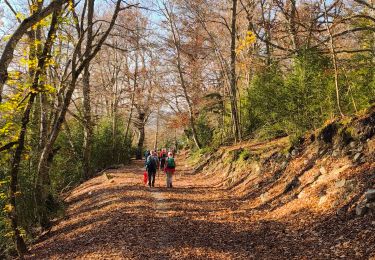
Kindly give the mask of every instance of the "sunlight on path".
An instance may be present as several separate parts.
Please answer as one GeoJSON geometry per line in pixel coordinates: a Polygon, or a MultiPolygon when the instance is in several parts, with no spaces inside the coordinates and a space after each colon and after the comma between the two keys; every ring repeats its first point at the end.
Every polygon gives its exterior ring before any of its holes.
{"type": "Polygon", "coordinates": [[[233,201],[228,198],[228,191],[212,187],[212,179],[206,179],[202,176],[192,174],[187,167],[177,171],[174,182],[174,188],[170,189],[165,187],[165,176],[162,172],[157,176],[155,188],[150,189],[142,183],[143,172],[142,161],[137,161],[132,165],[108,172],[109,179],[102,175],[88,181],[72,191],[67,201],[69,207],[66,213],[66,217],[53,227],[52,231],[33,246],[27,259],[161,259],[254,259],[254,249],[262,256],[275,256],[277,248],[274,242],[273,230],[278,229],[275,222],[272,229],[268,229],[273,222],[260,227],[257,223],[249,223],[246,215],[234,217],[233,201]]]}
{"type": "Polygon", "coordinates": [[[167,216],[166,213],[166,212],[168,209],[168,207],[164,201],[165,199],[162,193],[158,192],[158,190],[154,188],[155,189],[150,190],[150,193],[152,197],[156,200],[155,206],[157,215],[162,216],[167,216]]]}
{"type": "MultiPolygon", "coordinates": [[[[159,192],[157,188],[153,188],[150,192],[151,196],[153,197],[155,201],[154,206],[155,210],[155,214],[154,212],[156,218],[161,218],[161,219],[170,217],[168,213],[169,208],[166,202],[165,203],[165,198],[163,194],[159,192]]],[[[159,225],[156,230],[157,234],[156,236],[157,238],[157,243],[159,248],[162,249],[167,244],[169,239],[169,235],[165,227],[159,225]]]]}

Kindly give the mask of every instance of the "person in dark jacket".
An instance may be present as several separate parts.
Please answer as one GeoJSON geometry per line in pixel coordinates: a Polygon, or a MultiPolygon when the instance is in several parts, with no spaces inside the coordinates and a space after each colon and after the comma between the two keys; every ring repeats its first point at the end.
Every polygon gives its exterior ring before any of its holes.
{"type": "Polygon", "coordinates": [[[159,156],[160,160],[159,158],[160,164],[160,170],[162,170],[163,172],[165,164],[167,157],[167,153],[165,149],[162,149],[159,156]]]}
{"type": "Polygon", "coordinates": [[[155,151],[151,151],[151,154],[147,157],[146,164],[146,168],[148,175],[148,183],[149,187],[154,187],[155,183],[156,172],[159,166],[159,161],[157,155],[155,151]]]}

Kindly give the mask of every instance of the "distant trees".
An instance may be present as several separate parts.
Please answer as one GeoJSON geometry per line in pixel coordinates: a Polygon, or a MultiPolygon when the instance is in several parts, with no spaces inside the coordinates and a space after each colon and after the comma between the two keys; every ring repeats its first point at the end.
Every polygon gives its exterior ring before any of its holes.
{"type": "MultiPolygon", "coordinates": [[[[299,136],[306,131],[320,126],[324,121],[337,115],[342,116],[355,112],[370,105],[374,99],[366,98],[361,94],[372,96],[374,92],[374,80],[372,67],[374,50],[374,43],[363,39],[363,36],[369,40],[374,31],[374,7],[367,1],[321,1],[303,2],[291,0],[265,1],[256,1],[250,0],[228,1],[194,0],[196,1],[168,1],[168,6],[173,6],[173,19],[175,24],[191,22],[197,30],[203,46],[208,52],[209,61],[198,60],[203,71],[210,71],[204,76],[214,81],[204,81],[200,88],[209,91],[201,92],[200,98],[195,98],[190,110],[188,105],[186,111],[192,111],[193,119],[204,115],[208,125],[214,126],[210,119],[217,119],[216,115],[203,109],[206,94],[221,94],[224,101],[224,108],[221,112],[225,131],[209,137],[221,144],[223,133],[226,139],[241,140],[242,135],[249,136],[258,135],[263,136],[286,135],[299,136]],[[361,66],[361,71],[356,77],[353,68],[361,66]],[[367,80],[360,76],[361,73],[367,74],[367,80]]],[[[183,78],[186,83],[196,76],[188,70],[184,54],[189,51],[185,45],[181,44],[183,78]]],[[[186,31],[179,29],[180,41],[184,43],[189,36],[186,31]]],[[[199,130],[193,130],[190,123],[192,141],[199,137],[199,130]]],[[[191,84],[185,84],[187,89],[193,88],[191,84]]],[[[178,52],[174,57],[178,60],[178,52]]],[[[201,144],[207,142],[200,139],[201,144]]]]}

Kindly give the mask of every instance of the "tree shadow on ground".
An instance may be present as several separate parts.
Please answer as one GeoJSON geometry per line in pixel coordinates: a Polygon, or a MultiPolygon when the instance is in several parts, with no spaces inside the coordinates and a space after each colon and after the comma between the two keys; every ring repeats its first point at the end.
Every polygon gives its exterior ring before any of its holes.
{"type": "MultiPolygon", "coordinates": [[[[250,230],[237,230],[236,226],[228,223],[218,223],[202,220],[193,220],[182,217],[168,217],[156,216],[151,212],[138,207],[133,209],[135,213],[127,213],[127,205],[107,214],[96,215],[86,221],[76,223],[50,234],[52,238],[36,248],[38,255],[34,255],[29,259],[44,259],[54,257],[60,259],[66,259],[77,258],[93,252],[93,248],[107,253],[111,252],[134,259],[172,259],[181,254],[179,259],[189,259],[199,252],[208,258],[212,252],[227,254],[248,259],[254,257],[252,247],[256,239],[267,239],[263,233],[262,228],[250,230]],[[69,234],[79,228],[79,236],[69,234]]],[[[283,224],[271,221],[264,223],[264,227],[272,226],[279,231],[283,224]]],[[[269,252],[275,251],[270,246],[269,252]]]]}
{"type": "MultiPolygon", "coordinates": [[[[335,216],[327,216],[314,219],[310,224],[310,228],[296,229],[287,223],[273,220],[252,222],[218,222],[208,218],[208,214],[213,212],[210,208],[198,210],[197,209],[174,206],[173,210],[184,214],[166,217],[165,213],[171,209],[159,209],[156,215],[152,205],[129,206],[130,199],[145,199],[137,196],[128,198],[119,198],[115,201],[121,206],[111,211],[102,211],[97,207],[86,208],[87,212],[93,214],[90,218],[64,226],[51,232],[46,240],[35,248],[36,254],[27,258],[34,259],[46,259],[50,258],[65,259],[80,258],[92,253],[111,255],[123,258],[140,259],[190,259],[194,258],[211,259],[217,254],[223,255],[230,259],[297,259],[309,256],[314,259],[345,256],[351,259],[358,259],[370,256],[375,249],[375,229],[370,227],[369,232],[364,232],[366,225],[371,225],[371,218],[354,219],[349,227],[346,222],[339,221],[335,216]],[[339,248],[346,243],[352,243],[363,242],[363,235],[369,243],[366,249],[339,248]],[[190,213],[197,213],[203,218],[199,220],[189,218],[190,213]]],[[[178,199],[165,200],[165,202],[179,203],[178,199]]],[[[102,205],[103,208],[115,202],[112,201],[102,205]]],[[[202,205],[212,203],[206,200],[202,205]]],[[[307,211],[302,214],[313,214],[307,211]]]]}
{"type": "Polygon", "coordinates": [[[293,223],[288,219],[249,220],[250,210],[237,214],[235,218],[229,216],[234,212],[229,212],[235,205],[231,197],[216,199],[208,195],[219,190],[205,186],[193,187],[189,186],[170,189],[160,188],[149,190],[142,186],[125,184],[112,187],[94,187],[94,198],[90,198],[86,192],[72,198],[70,205],[76,207],[69,211],[69,218],[58,226],[34,247],[27,259],[66,259],[83,258],[152,259],[319,259],[340,258],[353,259],[368,259],[375,251],[375,227],[372,223],[372,217],[356,218],[346,221],[341,221],[334,215],[318,215],[307,210],[302,210],[296,214],[308,216],[309,224],[293,223]],[[200,194],[206,194],[201,202],[196,196],[200,194]],[[363,241],[369,242],[363,246],[363,241]]]}
{"type": "Polygon", "coordinates": [[[94,253],[118,256],[125,258],[136,259],[213,259],[216,254],[227,256],[231,259],[298,259],[306,257],[313,259],[336,258],[344,256],[353,259],[362,259],[371,255],[375,249],[374,242],[374,227],[366,233],[363,228],[363,221],[353,221],[352,226],[348,226],[345,222],[340,222],[335,218],[331,216],[314,220],[310,227],[302,230],[292,229],[285,223],[278,221],[260,221],[242,226],[238,223],[224,222],[215,222],[208,220],[193,220],[182,216],[178,217],[170,217],[156,216],[150,211],[138,207],[131,213],[127,212],[127,205],[112,212],[95,216],[85,223],[86,225],[93,224],[91,228],[81,231],[78,236],[69,236],[70,232],[82,227],[80,223],[60,231],[60,235],[47,241],[37,250],[39,254],[28,258],[33,259],[44,259],[53,257],[59,259],[69,259],[83,257],[90,253],[94,253]],[[340,248],[341,244],[363,242],[363,235],[365,235],[368,243],[367,249],[340,248]],[[345,237],[339,238],[344,233],[345,237]]]}

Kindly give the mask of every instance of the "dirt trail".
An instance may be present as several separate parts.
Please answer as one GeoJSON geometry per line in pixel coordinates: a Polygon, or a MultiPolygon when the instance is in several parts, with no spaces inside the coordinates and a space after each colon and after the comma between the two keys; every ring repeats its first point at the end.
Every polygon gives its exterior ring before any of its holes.
{"type": "MultiPolygon", "coordinates": [[[[68,206],[66,217],[53,227],[52,231],[34,245],[27,259],[259,259],[324,258],[331,257],[338,258],[342,252],[333,251],[331,246],[335,245],[323,231],[329,231],[329,224],[340,225],[335,222],[321,225],[317,230],[305,231],[292,228],[279,221],[252,219],[250,211],[238,210],[238,202],[225,190],[212,187],[213,178],[207,179],[180,167],[175,177],[173,190],[165,188],[165,179],[162,173],[157,177],[156,188],[150,189],[142,184],[142,162],[136,162],[132,165],[109,173],[110,180],[105,175],[99,176],[83,184],[73,191],[67,200],[68,206]]],[[[362,259],[362,255],[369,255],[369,251],[357,256],[354,252],[344,252],[347,257],[362,259]]]]}
{"type": "Polygon", "coordinates": [[[175,186],[172,190],[165,188],[165,180],[162,172],[157,178],[155,188],[150,189],[142,184],[142,162],[136,162],[131,166],[110,172],[108,180],[104,175],[95,178],[83,184],[72,192],[67,199],[68,207],[65,218],[53,228],[51,232],[32,247],[31,254],[26,258],[33,259],[176,259],[207,258],[224,259],[240,257],[244,257],[249,254],[243,246],[234,241],[241,233],[236,230],[236,225],[225,223],[227,207],[223,205],[223,191],[209,187],[208,181],[198,180],[186,170],[179,169],[174,182],[175,186]]]}

